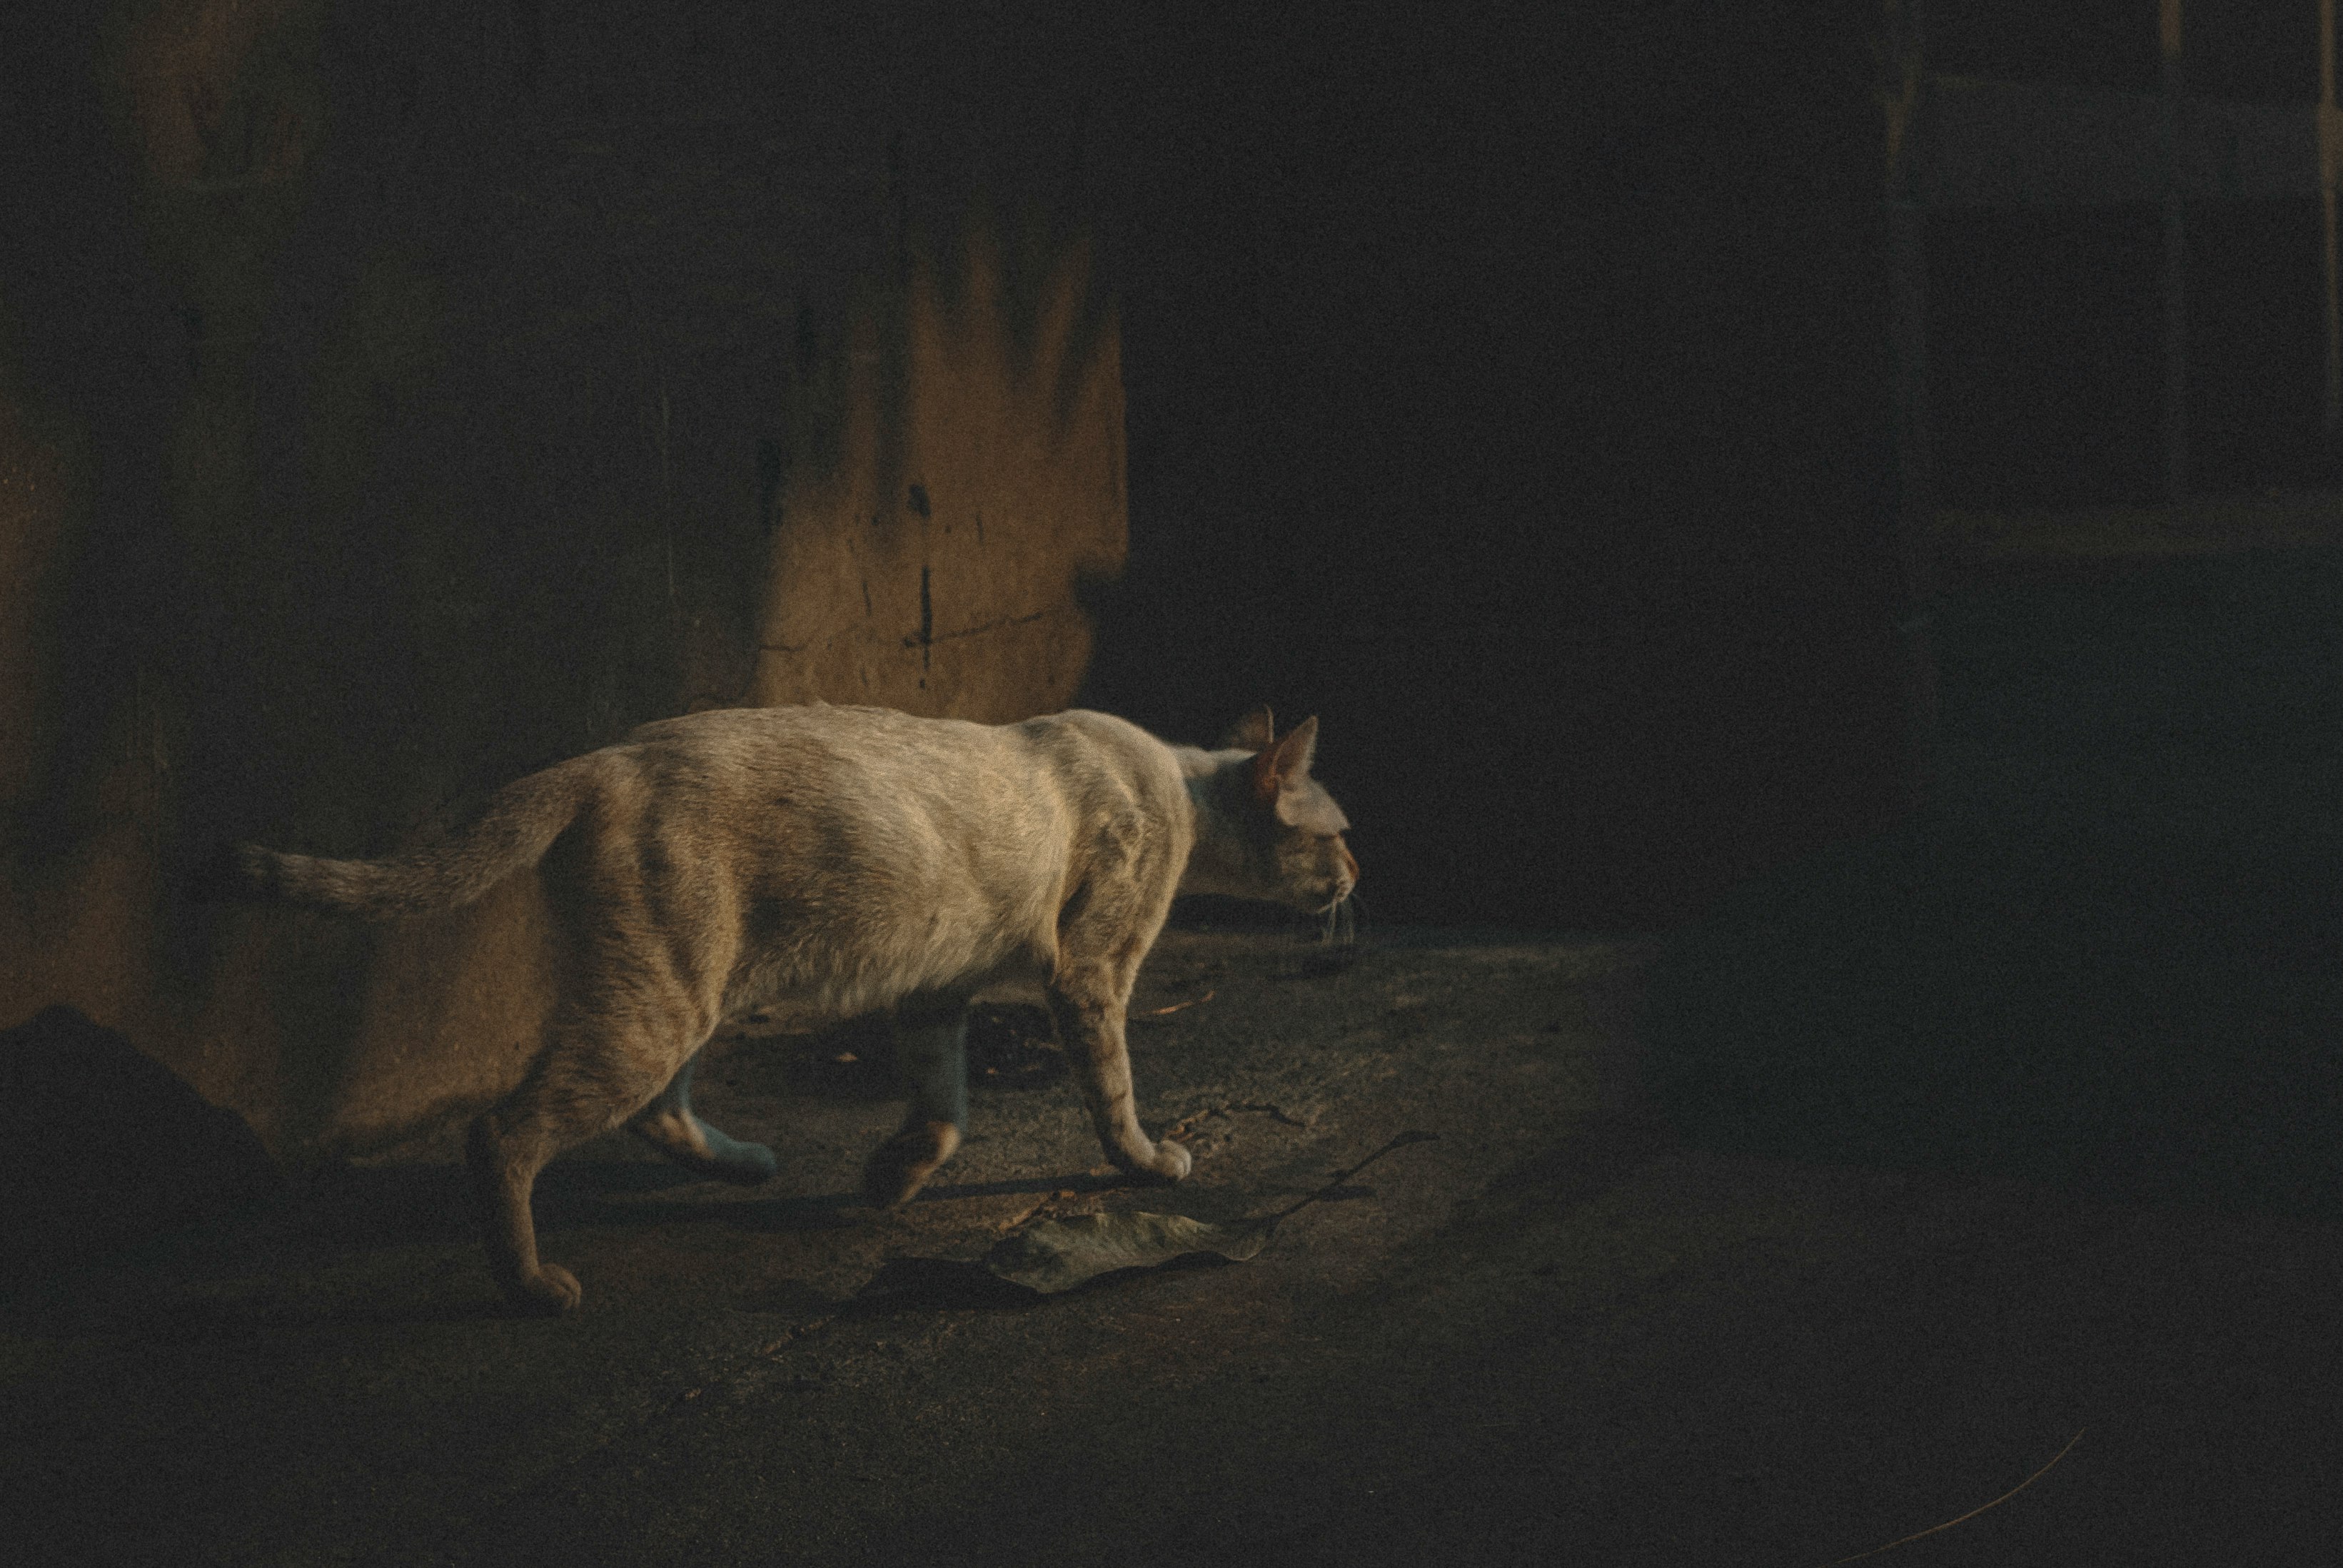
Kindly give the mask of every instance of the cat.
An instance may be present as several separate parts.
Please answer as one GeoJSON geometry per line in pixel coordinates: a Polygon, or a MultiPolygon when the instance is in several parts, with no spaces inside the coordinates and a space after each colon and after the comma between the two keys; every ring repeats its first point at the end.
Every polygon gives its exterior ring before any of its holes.
{"type": "Polygon", "coordinates": [[[706,711],[644,725],[616,744],[528,776],[498,791],[467,829],[377,862],[319,859],[243,844],[225,846],[199,880],[201,891],[384,920],[460,906],[534,865],[562,939],[559,990],[538,1050],[520,1083],[471,1122],[467,1146],[493,1274],[521,1311],[568,1312],[582,1299],[575,1275],[538,1256],[529,1201],[538,1172],[560,1151],[621,1124],[698,1173],[750,1184],[775,1173],[769,1149],[728,1137],[693,1113],[690,1081],[702,1047],[729,1023],[758,1011],[807,1027],[889,1010],[910,1109],[901,1128],[868,1160],[862,1190],[880,1208],[907,1202],[955,1151],[966,1131],[965,1013],[976,990],[1022,980],[1040,984],[1107,1157],[1131,1175],[1175,1182],[1192,1169],[1184,1146],[1148,1139],[1136,1116],[1123,1027],[1133,980],[1179,892],[1232,895],[1332,914],[1350,897],[1360,870],[1343,839],[1349,821],[1312,773],[1315,719],[1277,738],[1266,708],[1241,719],[1216,750],[1169,745],[1123,719],[1081,709],[999,726],[821,705],[706,711]]]}

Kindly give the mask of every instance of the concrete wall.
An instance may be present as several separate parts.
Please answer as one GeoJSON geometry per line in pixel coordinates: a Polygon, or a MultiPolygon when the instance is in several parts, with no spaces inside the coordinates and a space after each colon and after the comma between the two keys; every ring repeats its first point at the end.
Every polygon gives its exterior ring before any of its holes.
{"type": "Polygon", "coordinates": [[[708,5],[397,5],[379,0],[149,0],[32,9],[11,21],[0,165],[0,1023],[60,1002],[80,1009],[246,1119],[279,1156],[386,1144],[495,1091],[533,1045],[548,963],[534,887],[524,878],[459,915],[369,930],[304,916],[189,908],[176,890],[186,864],[222,835],[333,854],[376,854],[518,774],[689,708],[827,699],[999,720],[1065,705],[1091,646],[1079,586],[1121,569],[1126,540],[1119,338],[1062,189],[1009,178],[1072,133],[1050,103],[944,125],[950,61],[893,59],[884,27],[814,35],[777,8],[708,5]]]}

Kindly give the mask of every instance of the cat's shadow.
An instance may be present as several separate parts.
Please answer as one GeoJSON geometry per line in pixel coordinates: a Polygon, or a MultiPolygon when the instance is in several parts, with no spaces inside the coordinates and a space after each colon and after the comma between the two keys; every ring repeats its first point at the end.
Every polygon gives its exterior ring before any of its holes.
{"type": "MultiPolygon", "coordinates": [[[[205,1342],[284,1356],[338,1339],[357,1328],[495,1321],[513,1314],[481,1277],[468,1176],[458,1164],[416,1163],[338,1168],[269,1201],[100,1260],[0,1302],[0,1313],[35,1332],[86,1332],[102,1326],[156,1343],[205,1342]],[[323,1282],[337,1271],[400,1251],[416,1254],[387,1293],[357,1296],[323,1282]],[[255,1299],[241,1287],[256,1278],[277,1281],[255,1299]]],[[[711,1184],[679,1169],[641,1161],[609,1160],[550,1166],[537,1195],[538,1219],[545,1229],[659,1226],[682,1220],[712,1220],[751,1234],[788,1234],[886,1224],[856,1191],[711,1200],[711,1184]]],[[[941,1185],[920,1194],[916,1204],[1066,1191],[1091,1193],[1121,1186],[1121,1179],[1080,1173],[941,1185]]],[[[1014,1287],[986,1296],[1016,1299],[1014,1287]]]]}
{"type": "MultiPolygon", "coordinates": [[[[343,1168],[317,1179],[307,1191],[255,1211],[246,1224],[209,1227],[215,1237],[184,1235],[178,1249],[186,1261],[216,1272],[249,1266],[258,1251],[275,1251],[317,1265],[392,1247],[474,1241],[478,1234],[468,1175],[459,1165],[421,1163],[343,1168]]],[[[646,1227],[706,1219],[753,1233],[787,1233],[845,1229],[881,1220],[858,1189],[810,1193],[727,1187],[661,1161],[608,1159],[556,1162],[540,1176],[535,1200],[536,1217],[544,1228],[646,1227]]],[[[912,1201],[920,1206],[965,1200],[1068,1191],[1085,1195],[1131,1185],[1127,1177],[1081,1172],[931,1185],[912,1201]]]]}

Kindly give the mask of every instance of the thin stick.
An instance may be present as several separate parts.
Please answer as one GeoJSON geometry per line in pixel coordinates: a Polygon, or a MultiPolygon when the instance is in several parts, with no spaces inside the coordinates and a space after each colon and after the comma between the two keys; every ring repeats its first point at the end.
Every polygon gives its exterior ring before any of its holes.
{"type": "Polygon", "coordinates": [[[2070,1452],[2084,1433],[2079,1429],[2074,1438],[2050,1461],[2009,1492],[1956,1518],[1882,1546],[1835,1560],[1823,1568],[1840,1568],[1843,1564],[1876,1555],[1966,1522],[2013,1497],[2046,1473],[2070,1452]]]}
{"type": "Polygon", "coordinates": [[[1202,995],[1190,1000],[1147,1010],[1138,1015],[1141,1017],[1157,1017],[1179,1011],[1212,1000],[1217,994],[1216,989],[1209,990],[1202,995]]]}
{"type": "Polygon", "coordinates": [[[1417,1143],[1437,1141],[1438,1134],[1411,1130],[1397,1134],[1353,1166],[1339,1173],[1319,1189],[1302,1197],[1285,1209],[1257,1222],[1272,1229],[1286,1218],[1349,1183],[1354,1177],[1381,1158],[1397,1149],[1417,1143]]]}

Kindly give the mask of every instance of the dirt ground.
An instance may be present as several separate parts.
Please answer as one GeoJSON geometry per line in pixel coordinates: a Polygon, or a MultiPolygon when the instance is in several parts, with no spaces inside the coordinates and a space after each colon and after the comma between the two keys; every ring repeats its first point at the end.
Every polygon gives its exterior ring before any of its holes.
{"type": "Polygon", "coordinates": [[[861,1157],[898,1115],[854,1039],[741,1040],[702,1080],[710,1120],[775,1144],[782,1171],[762,1190],[699,1183],[618,1136],[558,1163],[540,1195],[547,1250],[587,1285],[579,1316],[525,1322],[500,1313],[472,1239],[459,1169],[447,1157],[353,1167],[241,1216],[24,1291],[0,1314],[0,1474],[13,1535],[47,1562],[357,1563],[1402,1562],[1824,1564],[1955,1518],[2016,1485],[2083,1434],[2048,1474],[2009,1503],[1894,1553],[1906,1563],[2300,1561],[2286,1544],[2343,1538],[2331,1445],[2343,1267],[2334,1224],[2245,1211],[2096,1201],[2037,1183],[1726,1153],[1674,1133],[1646,1101],[1637,1038],[1651,944],[1482,932],[1386,931],[1345,965],[1274,933],[1172,932],[1143,983],[1131,1032],[1149,1121],[1179,1125],[1199,1159],[1186,1185],[1138,1191],[1108,1183],[1071,1089],[1031,1042],[996,1028],[980,1055],[971,1140],[944,1184],[897,1216],[873,1215],[851,1197],[861,1157]],[[1111,1276],[1065,1296],[1027,1299],[950,1268],[1036,1216],[1138,1206],[1217,1220],[1273,1211],[1406,1131],[1428,1132],[1289,1219],[1258,1259],[1111,1276]]]}

